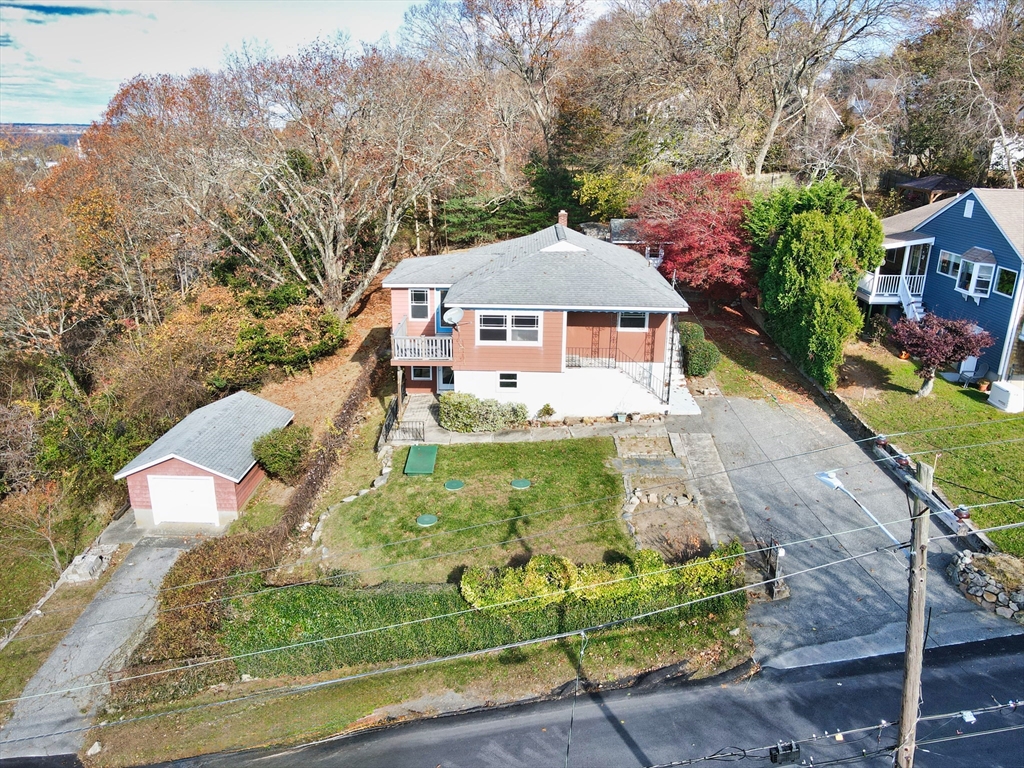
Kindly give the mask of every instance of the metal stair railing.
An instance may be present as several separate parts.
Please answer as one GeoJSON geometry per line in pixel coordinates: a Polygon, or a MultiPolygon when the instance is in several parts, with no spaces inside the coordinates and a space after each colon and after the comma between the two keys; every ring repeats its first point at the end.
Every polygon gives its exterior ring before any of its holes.
{"type": "Polygon", "coordinates": [[[668,403],[667,383],[653,372],[653,363],[636,361],[619,350],[611,348],[596,349],[590,348],[566,348],[566,366],[570,368],[617,368],[635,382],[646,389],[663,403],[668,403]]]}

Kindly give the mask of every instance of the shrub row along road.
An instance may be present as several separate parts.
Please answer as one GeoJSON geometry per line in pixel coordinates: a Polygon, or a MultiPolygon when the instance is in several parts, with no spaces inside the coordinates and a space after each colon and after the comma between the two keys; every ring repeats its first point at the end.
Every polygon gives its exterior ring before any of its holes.
{"type": "MultiPolygon", "coordinates": [[[[894,723],[898,717],[902,670],[901,656],[886,657],[790,670],[768,670],[746,681],[727,676],[697,684],[668,683],[651,690],[624,690],[580,695],[575,709],[569,766],[645,766],[700,758],[721,751],[752,750],[748,756],[768,765],[766,748],[780,740],[801,740],[801,758],[819,765],[892,746],[897,734],[895,725],[879,729],[880,722],[894,723]],[[841,742],[824,734],[864,727],[870,730],[844,735],[841,742]]],[[[364,767],[437,766],[448,768],[491,766],[552,766],[564,764],[572,701],[563,699],[404,725],[286,750],[261,750],[201,757],[173,763],[180,768],[218,768],[357,765],[364,767]]],[[[966,765],[1017,768],[1024,763],[1022,729],[979,735],[983,732],[1024,726],[1024,706],[978,713],[970,724],[959,713],[1003,704],[1022,695],[1020,654],[1024,651],[1024,638],[1015,637],[929,651],[925,660],[922,717],[951,713],[948,717],[923,721],[918,728],[919,744],[938,738],[952,740],[922,745],[916,763],[923,768],[962,768],[966,765]]],[[[890,757],[886,751],[855,764],[888,766],[890,757]]]]}

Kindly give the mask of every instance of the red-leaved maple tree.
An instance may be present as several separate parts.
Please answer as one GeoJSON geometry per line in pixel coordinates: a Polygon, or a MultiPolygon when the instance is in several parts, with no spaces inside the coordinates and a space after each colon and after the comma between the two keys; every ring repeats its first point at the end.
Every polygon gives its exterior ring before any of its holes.
{"type": "Polygon", "coordinates": [[[926,313],[920,321],[903,318],[893,324],[892,339],[902,348],[921,361],[921,366],[917,373],[924,381],[917,395],[923,397],[931,393],[937,370],[941,367],[951,367],[970,357],[975,357],[996,342],[988,332],[975,332],[975,325],[967,320],[953,320],[940,317],[932,313],[926,313]]]}
{"type": "Polygon", "coordinates": [[[750,262],[750,246],[742,226],[745,211],[750,202],[742,195],[743,176],[735,172],[709,173],[700,169],[655,179],[631,208],[631,213],[639,218],[639,232],[648,243],[664,243],[664,259],[660,269],[668,279],[674,277],[688,287],[705,292],[709,297],[732,298],[749,294],[755,288],[750,262]]]}

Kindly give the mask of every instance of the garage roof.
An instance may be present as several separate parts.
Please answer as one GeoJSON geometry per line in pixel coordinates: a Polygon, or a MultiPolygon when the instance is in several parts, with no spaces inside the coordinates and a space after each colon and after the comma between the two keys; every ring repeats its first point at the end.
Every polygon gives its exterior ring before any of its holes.
{"type": "Polygon", "coordinates": [[[252,445],[260,437],[276,428],[283,428],[291,422],[293,415],[291,411],[245,391],[241,391],[192,412],[114,475],[114,479],[121,479],[171,458],[176,458],[236,482],[240,481],[256,462],[252,452],[252,445]]]}

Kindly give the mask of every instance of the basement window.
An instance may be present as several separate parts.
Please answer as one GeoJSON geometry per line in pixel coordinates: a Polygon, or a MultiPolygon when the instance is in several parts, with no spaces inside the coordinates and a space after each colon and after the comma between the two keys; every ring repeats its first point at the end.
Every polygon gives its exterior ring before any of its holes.
{"type": "Polygon", "coordinates": [[[411,369],[411,379],[418,381],[427,381],[432,380],[432,368],[428,366],[413,366],[411,369]]]}
{"type": "Polygon", "coordinates": [[[499,373],[499,388],[515,389],[518,385],[518,373],[499,373]]]}

